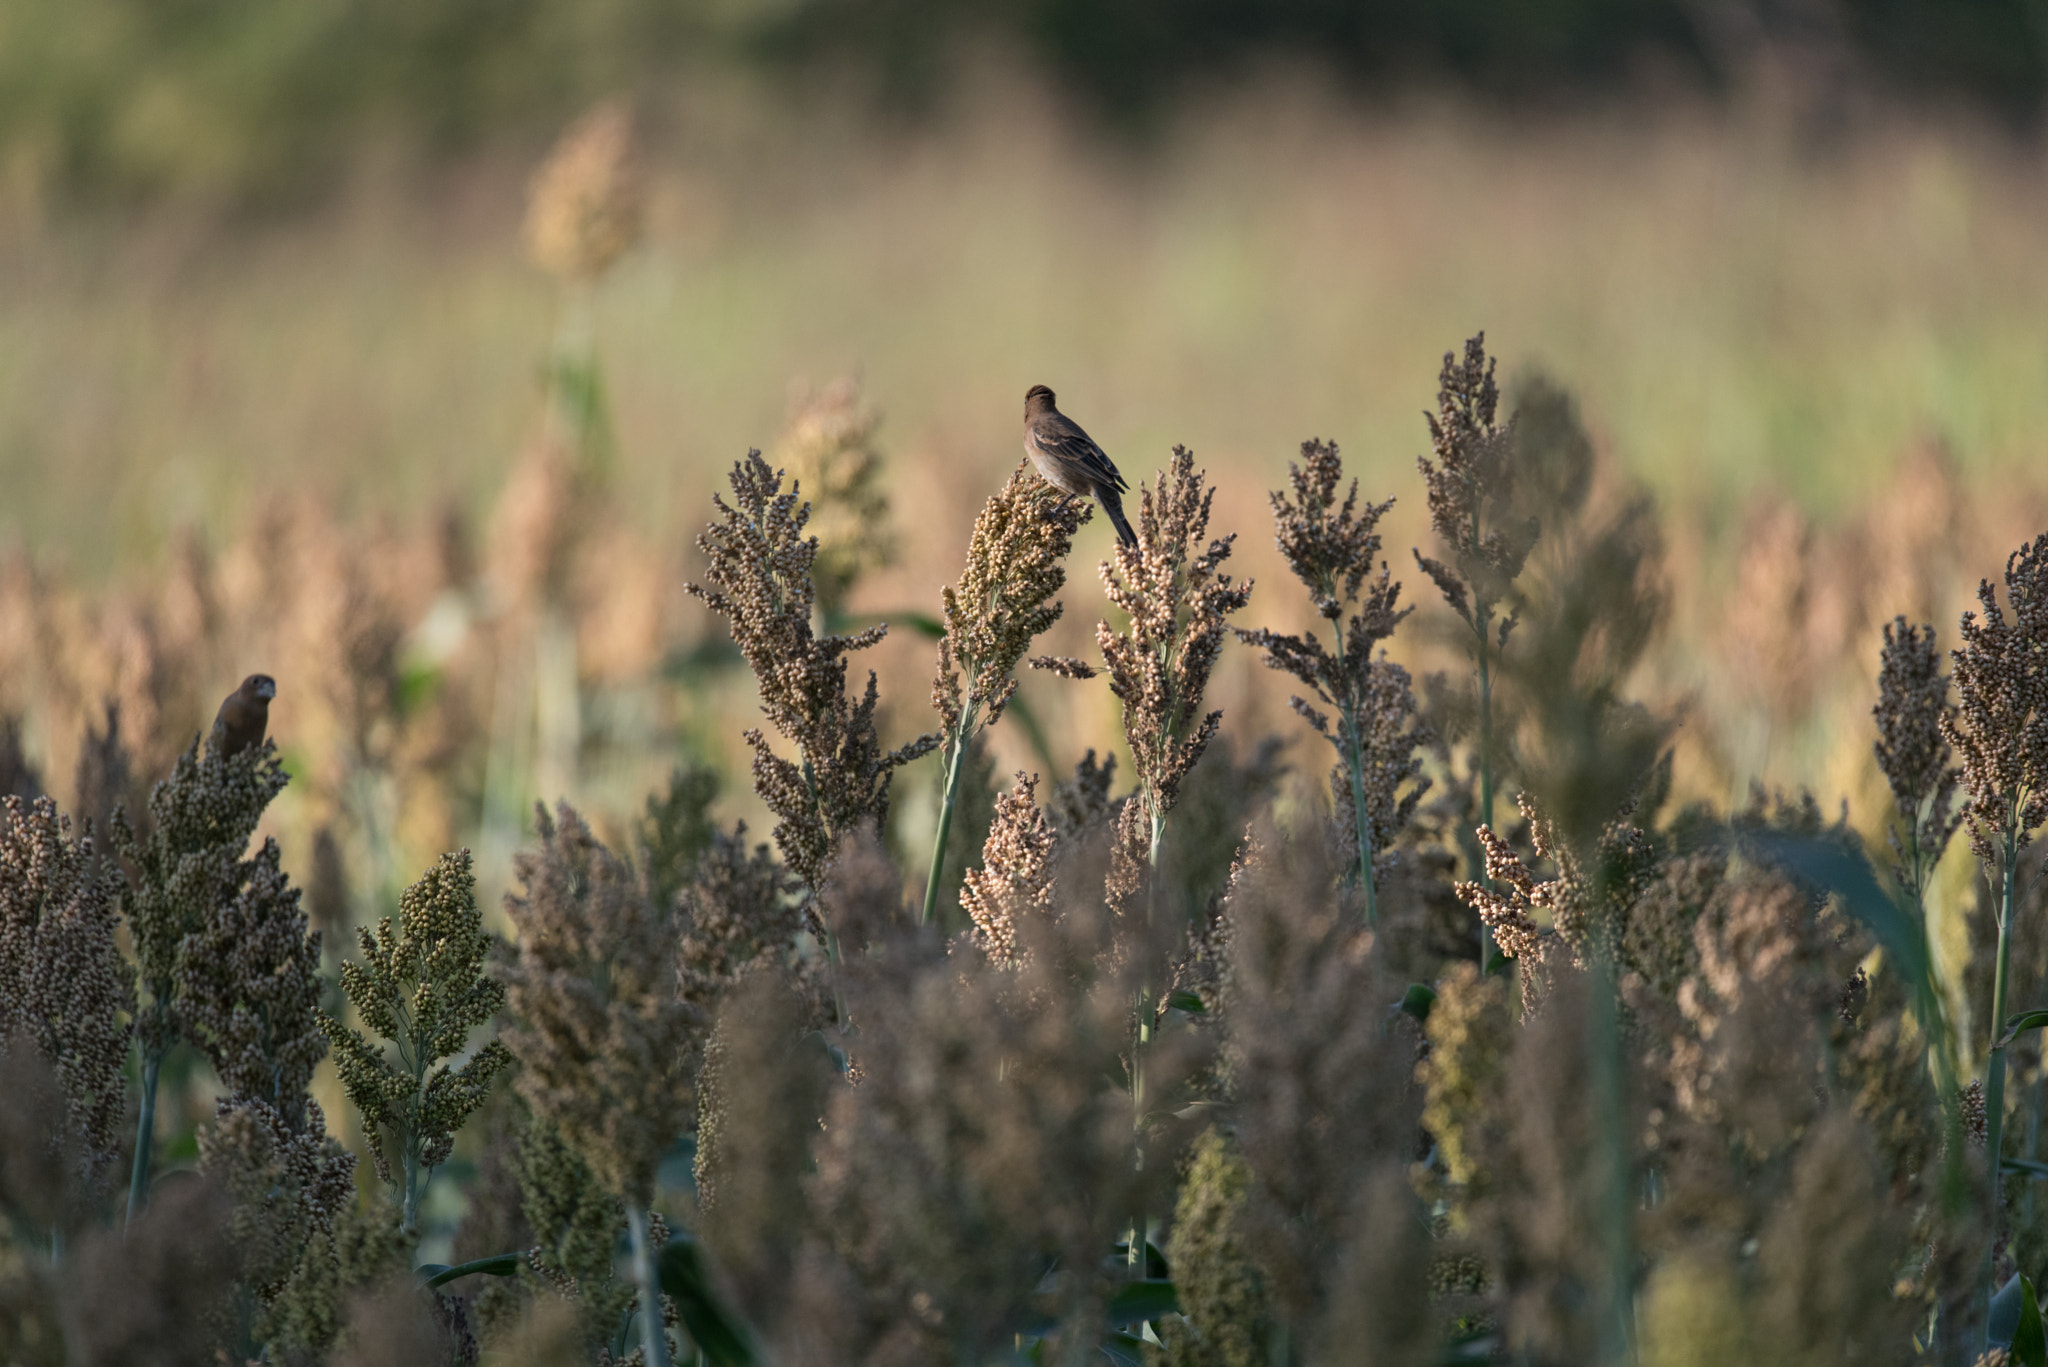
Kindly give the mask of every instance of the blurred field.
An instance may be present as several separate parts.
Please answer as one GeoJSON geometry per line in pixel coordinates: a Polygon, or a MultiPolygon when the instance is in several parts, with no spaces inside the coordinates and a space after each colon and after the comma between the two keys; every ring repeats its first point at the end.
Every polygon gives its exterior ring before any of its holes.
{"type": "MultiPolygon", "coordinates": [[[[644,671],[716,633],[679,591],[713,488],[733,457],[775,441],[796,387],[856,374],[876,407],[902,555],[856,588],[854,610],[927,613],[957,568],[974,509],[1014,461],[1021,389],[1049,382],[1136,482],[1181,441],[1217,474],[1220,527],[1238,532],[1259,622],[1289,623],[1303,610],[1277,575],[1264,499],[1303,437],[1335,438],[1373,497],[1399,497],[1388,548],[1401,567],[1424,530],[1416,458],[1440,354],[1480,328],[1511,371],[1545,370],[1572,390],[1613,464],[1656,494],[1667,518],[1675,612],[1646,688],[1689,709],[1680,786],[1723,800],[1755,780],[1814,785],[1828,804],[1870,784],[1864,725],[1879,622],[1902,610],[1943,621],[2032,523],[2041,436],[2047,432],[2048,184],[2038,151],[1960,122],[1899,119],[1836,129],[1783,101],[1658,114],[1509,119],[1442,104],[1361,120],[1295,78],[1189,110],[1154,151],[1108,150],[1026,89],[991,76],[969,117],[919,132],[866,120],[825,98],[797,107],[733,79],[705,83],[644,123],[651,185],[648,239],[600,284],[592,320],[619,441],[606,512],[634,548],[578,602],[618,608],[629,577],[643,637],[607,666],[583,643],[583,723],[625,728],[586,743],[572,791],[614,813],[628,811],[684,743],[737,760],[746,679],[674,684],[644,671]],[[1894,473],[1919,480],[1894,507],[1894,473]]],[[[8,491],[0,535],[55,583],[151,596],[176,544],[233,557],[259,511],[287,493],[418,550],[446,512],[486,554],[493,511],[543,408],[541,371],[560,308],[556,285],[522,257],[519,228],[532,149],[506,147],[432,179],[367,171],[319,214],[295,220],[204,219],[165,207],[125,219],[13,207],[0,254],[0,477],[8,491]]],[[[166,724],[196,729],[213,683],[261,666],[281,675],[284,729],[303,665],[228,632],[166,724]]],[[[890,735],[924,728],[930,644],[901,631],[878,653],[890,735]]],[[[1219,685],[1240,740],[1297,727],[1247,653],[1228,653],[1219,685]]],[[[1031,680],[1057,764],[1114,735],[1109,712],[1031,680]]],[[[485,784],[475,761],[456,768],[445,814],[416,834],[412,864],[476,826],[485,784]]],[[[81,698],[61,719],[15,681],[33,755],[67,774],[81,698]]],[[[1085,531],[1059,647],[1080,649],[1100,609],[1090,566],[1108,533],[1085,531]]],[[[423,616],[440,588],[417,575],[393,589],[396,618],[423,616]]],[[[304,590],[263,580],[321,571],[260,563],[249,602],[304,590]]],[[[1002,768],[1041,758],[1012,727],[998,729],[1002,768]]]]}

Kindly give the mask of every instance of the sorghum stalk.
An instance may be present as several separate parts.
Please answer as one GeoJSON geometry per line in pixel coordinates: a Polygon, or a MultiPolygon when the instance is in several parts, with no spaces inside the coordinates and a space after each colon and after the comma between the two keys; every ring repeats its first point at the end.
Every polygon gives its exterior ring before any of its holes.
{"type": "Polygon", "coordinates": [[[142,1068],[141,1098],[126,1215],[127,1222],[132,1224],[146,1202],[153,1145],[154,1115],[161,1062],[161,1057],[145,1049],[142,1068]]]}
{"type": "Polygon", "coordinates": [[[1972,847],[1988,872],[1997,869],[1998,934],[1985,1087],[1990,1233],[1975,1309],[1988,1339],[1988,1312],[1995,1245],[2003,1214],[2001,1152],[2005,1070],[2004,1046],[2011,940],[2016,909],[2018,861],[2033,831],[2048,819],[2048,709],[2041,704],[2048,691],[2048,533],[2010,555],[2004,573],[2009,619],[1990,580],[1979,582],[1980,611],[1965,612],[1960,625],[1961,646],[1951,655],[1958,707],[1938,720],[1940,737],[1960,758],[1972,847]]]}
{"type": "Polygon", "coordinates": [[[1272,490],[1277,546],[1307,590],[1318,614],[1332,624],[1334,652],[1313,634],[1281,635],[1269,630],[1237,631],[1242,642],[1265,649],[1267,666],[1294,675],[1314,697],[1295,696],[1290,704],[1338,753],[1331,788],[1348,787],[1350,813],[1339,821],[1351,831],[1355,857],[1348,875],[1358,879],[1367,925],[1377,925],[1379,909],[1375,862],[1410,816],[1424,786],[1413,752],[1422,735],[1413,722],[1413,698],[1405,670],[1375,653],[1409,611],[1397,608],[1400,588],[1381,559],[1377,524],[1393,502],[1360,504],[1356,479],[1340,499],[1341,461],[1334,443],[1312,440],[1301,445],[1301,462],[1289,465],[1291,490],[1272,490]]]}
{"type": "Polygon", "coordinates": [[[941,802],[925,894],[920,913],[920,924],[929,924],[935,915],[949,835],[968,749],[976,729],[978,704],[970,703],[960,714],[959,722],[950,729],[946,743],[946,763],[941,802]]]}
{"type": "MultiPolygon", "coordinates": [[[[1490,826],[1494,808],[1492,686],[1492,652],[1503,649],[1517,619],[1512,611],[1499,624],[1496,644],[1494,609],[1507,597],[1537,539],[1534,520],[1518,519],[1515,421],[1497,422],[1499,394],[1492,360],[1485,355],[1483,333],[1467,341],[1462,361],[1447,352],[1441,370],[1437,413],[1428,417],[1435,460],[1420,458],[1434,530],[1452,555],[1449,564],[1416,555],[1418,563],[1474,635],[1479,694],[1480,825],[1490,826]]],[[[1491,954],[1493,937],[1482,923],[1479,936],[1482,963],[1491,954]]]]}
{"type": "Polygon", "coordinates": [[[665,1325],[655,1258],[650,1237],[648,1212],[638,1204],[628,1203],[627,1212],[631,1241],[633,1268],[639,1296],[641,1339],[646,1367],[670,1367],[665,1325]]]}

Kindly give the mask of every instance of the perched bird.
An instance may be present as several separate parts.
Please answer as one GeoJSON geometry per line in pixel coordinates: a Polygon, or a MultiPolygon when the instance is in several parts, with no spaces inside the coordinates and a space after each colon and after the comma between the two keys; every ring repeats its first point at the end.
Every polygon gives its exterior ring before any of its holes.
{"type": "Polygon", "coordinates": [[[276,691],[274,678],[263,674],[252,674],[221,703],[213,725],[220,734],[219,744],[223,755],[232,756],[263,742],[267,725],[268,706],[276,691]]]}
{"type": "Polygon", "coordinates": [[[1043,385],[1034,385],[1026,392],[1024,448],[1043,479],[1072,498],[1092,497],[1102,506],[1126,546],[1136,546],[1137,539],[1121,508],[1120,493],[1129,487],[1109,458],[1082,428],[1057,410],[1054,391],[1043,385]]]}

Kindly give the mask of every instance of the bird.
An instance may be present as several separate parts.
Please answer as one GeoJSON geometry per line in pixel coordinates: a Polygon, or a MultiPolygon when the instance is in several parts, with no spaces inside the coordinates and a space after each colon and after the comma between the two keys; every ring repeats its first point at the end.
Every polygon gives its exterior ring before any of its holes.
{"type": "Polygon", "coordinates": [[[1135,547],[1139,542],[1122,510],[1120,493],[1130,487],[1110,459],[1080,426],[1057,410],[1055,393],[1047,385],[1033,385],[1026,393],[1024,449],[1043,479],[1071,499],[1093,497],[1103,508],[1125,546],[1135,547]]]}
{"type": "Polygon", "coordinates": [[[263,743],[267,725],[268,707],[276,692],[275,680],[266,674],[252,674],[222,701],[213,725],[219,736],[219,749],[224,757],[231,757],[263,743]]]}

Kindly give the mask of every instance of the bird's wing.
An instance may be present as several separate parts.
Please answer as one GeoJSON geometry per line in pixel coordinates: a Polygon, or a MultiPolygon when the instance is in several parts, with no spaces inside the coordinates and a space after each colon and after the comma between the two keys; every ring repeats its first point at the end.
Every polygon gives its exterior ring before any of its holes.
{"type": "Polygon", "coordinates": [[[1049,455],[1086,472],[1091,479],[1120,490],[1127,490],[1129,486],[1108,456],[1078,425],[1061,415],[1052,415],[1052,419],[1035,426],[1033,435],[1040,448],[1049,455]]]}

